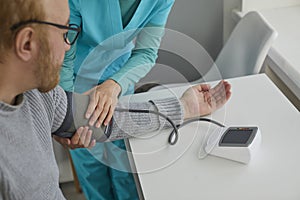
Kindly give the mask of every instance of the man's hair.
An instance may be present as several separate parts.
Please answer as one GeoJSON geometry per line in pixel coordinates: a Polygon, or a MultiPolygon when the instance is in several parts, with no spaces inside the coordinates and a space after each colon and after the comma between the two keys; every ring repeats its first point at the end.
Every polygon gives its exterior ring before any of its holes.
{"type": "MultiPolygon", "coordinates": [[[[3,58],[3,56],[7,50],[12,48],[16,36],[21,27],[11,31],[11,27],[16,24],[22,22],[29,20],[43,20],[45,17],[45,11],[43,5],[44,0],[0,0],[1,3],[0,10],[0,62],[3,58]]],[[[25,26],[35,26],[35,24],[29,24],[25,26]]]]}

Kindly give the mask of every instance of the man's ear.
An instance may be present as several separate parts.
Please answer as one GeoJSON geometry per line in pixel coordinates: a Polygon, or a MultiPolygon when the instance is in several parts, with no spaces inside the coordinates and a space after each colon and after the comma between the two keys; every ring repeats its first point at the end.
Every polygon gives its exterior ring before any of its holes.
{"type": "Polygon", "coordinates": [[[15,39],[15,50],[17,57],[26,62],[27,61],[28,61],[34,57],[34,53],[37,52],[37,43],[34,29],[33,29],[30,27],[25,27],[18,32],[15,39]]]}

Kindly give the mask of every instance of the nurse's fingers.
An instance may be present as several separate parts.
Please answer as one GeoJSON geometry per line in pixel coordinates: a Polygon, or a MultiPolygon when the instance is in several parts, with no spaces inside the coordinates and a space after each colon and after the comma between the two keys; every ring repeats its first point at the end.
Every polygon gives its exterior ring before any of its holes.
{"type": "Polygon", "coordinates": [[[86,118],[89,119],[93,113],[98,103],[98,101],[99,97],[97,96],[95,91],[92,91],[90,95],[87,91],[86,95],[87,93],[90,97],[90,101],[86,112],[85,115],[86,118]]]}
{"type": "MultiPolygon", "coordinates": [[[[106,112],[107,112],[106,109],[107,111],[106,105],[107,107],[107,101],[110,101],[108,97],[107,99],[107,96],[103,95],[105,96],[102,96],[102,98],[98,98],[98,101],[95,109],[92,116],[89,121],[89,125],[92,126],[93,126],[98,119],[101,118],[101,115],[105,115],[104,117],[102,116],[103,120],[104,119],[106,115],[105,111],[106,112]],[[104,113],[103,111],[104,109],[104,113]]],[[[101,121],[100,126],[102,123],[101,121]]]]}
{"type": "Polygon", "coordinates": [[[111,104],[112,106],[112,101],[110,98],[105,104],[100,115],[96,124],[96,127],[99,128],[107,116],[108,115],[109,115],[111,104]]]}
{"type": "Polygon", "coordinates": [[[111,120],[116,107],[115,105],[111,105],[110,110],[108,114],[105,119],[104,124],[106,127],[110,122],[111,120]]]}

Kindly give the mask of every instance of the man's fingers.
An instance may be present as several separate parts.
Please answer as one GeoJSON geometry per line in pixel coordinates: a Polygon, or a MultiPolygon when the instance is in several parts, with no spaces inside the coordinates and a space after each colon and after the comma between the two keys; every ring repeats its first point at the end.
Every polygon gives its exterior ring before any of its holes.
{"type": "Polygon", "coordinates": [[[219,108],[224,105],[229,98],[230,98],[231,94],[230,89],[231,89],[231,85],[226,81],[220,81],[218,85],[211,90],[213,96],[216,101],[216,108],[219,108]]]}
{"type": "Polygon", "coordinates": [[[227,82],[225,82],[226,98],[227,101],[230,97],[231,95],[231,85],[227,82]]]}
{"type": "Polygon", "coordinates": [[[211,113],[212,112],[219,108],[223,105],[224,105],[228,98],[226,97],[227,89],[228,91],[228,86],[230,86],[227,82],[222,80],[216,86],[212,88],[207,92],[205,93],[204,100],[205,98],[207,102],[209,105],[211,113]]]}
{"type": "Polygon", "coordinates": [[[83,144],[85,148],[86,147],[87,149],[87,146],[88,148],[91,141],[92,131],[93,130],[88,130],[86,134],[86,136],[83,144]]]}
{"type": "Polygon", "coordinates": [[[80,135],[80,141],[81,145],[83,145],[84,146],[87,134],[89,127],[87,127],[87,126],[83,128],[83,130],[80,135]]]}
{"type": "Polygon", "coordinates": [[[79,127],[81,128],[78,128],[76,132],[71,139],[71,144],[74,145],[78,145],[80,141],[80,135],[82,134],[83,128],[84,127],[79,127]]]}
{"type": "Polygon", "coordinates": [[[58,142],[65,147],[69,147],[71,143],[70,139],[66,138],[58,137],[60,136],[53,135],[53,138],[58,142]]]}
{"type": "Polygon", "coordinates": [[[95,139],[91,141],[92,137],[92,130],[89,130],[89,127],[85,127],[83,130],[82,135],[81,133],[81,137],[80,139],[83,147],[87,148],[91,148],[95,146],[96,142],[96,140],[95,139]]]}
{"type": "Polygon", "coordinates": [[[93,139],[88,147],[88,148],[92,148],[96,145],[96,141],[97,140],[93,139]]]}
{"type": "Polygon", "coordinates": [[[213,95],[217,97],[217,96],[224,97],[226,96],[226,90],[224,81],[220,81],[212,90],[211,88],[211,93],[212,91],[213,95]]]}
{"type": "Polygon", "coordinates": [[[211,111],[215,110],[216,104],[216,100],[214,96],[209,92],[205,92],[204,95],[204,103],[205,101],[208,105],[208,109],[211,111]]]}
{"type": "Polygon", "coordinates": [[[95,140],[91,141],[92,135],[92,131],[91,129],[90,131],[88,126],[84,127],[79,127],[74,135],[71,140],[71,144],[68,145],[68,147],[72,149],[79,148],[83,148],[83,147],[87,148],[91,148],[95,146],[96,142],[95,140]]]}
{"type": "Polygon", "coordinates": [[[226,93],[225,88],[220,88],[222,89],[219,89],[213,92],[215,93],[211,94],[213,95],[215,100],[216,100],[217,103],[225,101],[224,102],[226,101],[226,93]]]}
{"type": "Polygon", "coordinates": [[[195,88],[199,91],[206,91],[210,90],[211,86],[208,84],[199,84],[192,87],[195,88]]]}

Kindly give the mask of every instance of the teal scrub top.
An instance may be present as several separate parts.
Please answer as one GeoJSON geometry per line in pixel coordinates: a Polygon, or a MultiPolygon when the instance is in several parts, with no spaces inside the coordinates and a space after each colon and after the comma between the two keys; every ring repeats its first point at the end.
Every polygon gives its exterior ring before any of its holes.
{"type": "Polygon", "coordinates": [[[160,42],[163,35],[163,28],[166,23],[168,15],[175,0],[141,0],[137,6],[134,13],[128,12],[129,17],[126,18],[126,13],[122,12],[122,3],[120,4],[119,0],[69,0],[70,12],[70,24],[76,24],[81,26],[82,30],[76,42],[66,54],[65,59],[61,73],[61,79],[60,84],[65,90],[79,92],[84,92],[108,79],[113,79],[121,86],[122,90],[121,96],[127,93],[132,93],[135,82],[136,83],[149,72],[155,63],[160,42]]]}

